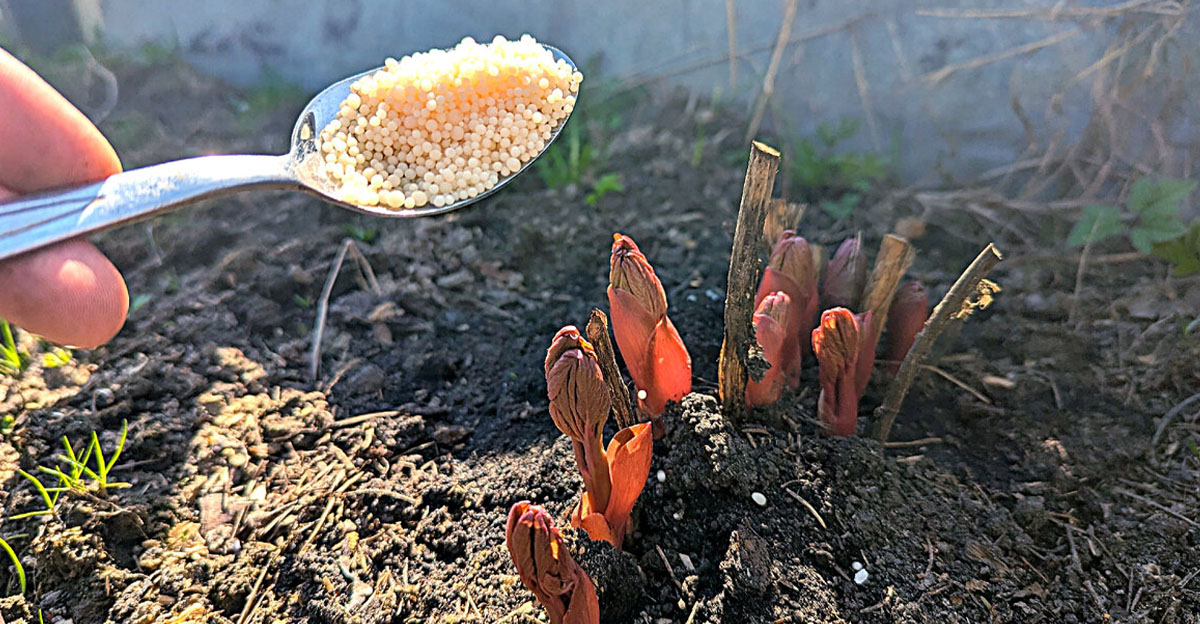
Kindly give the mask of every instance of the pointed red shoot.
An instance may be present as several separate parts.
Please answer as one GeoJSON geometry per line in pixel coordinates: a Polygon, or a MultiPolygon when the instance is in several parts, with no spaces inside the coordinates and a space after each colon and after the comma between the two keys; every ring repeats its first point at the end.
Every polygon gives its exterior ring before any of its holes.
{"type": "Polygon", "coordinates": [[[593,348],[580,334],[574,326],[565,326],[557,332],[547,353],[545,365],[550,414],[556,426],[572,440],[578,466],[583,477],[587,494],[597,506],[607,506],[610,490],[610,476],[603,452],[602,434],[611,404],[610,395],[593,348]]]}
{"type": "Polygon", "coordinates": [[[761,381],[748,380],[746,390],[746,404],[751,407],[771,404],[778,401],[784,389],[789,383],[789,372],[784,367],[787,362],[785,352],[788,344],[796,346],[792,336],[787,334],[786,329],[791,311],[791,299],[785,292],[779,291],[765,296],[758,306],[753,316],[753,322],[756,340],[762,349],[765,358],[771,366],[764,375],[761,381]]]}
{"type": "Polygon", "coordinates": [[[789,230],[785,230],[773,248],[755,299],[756,308],[768,294],[778,291],[786,292],[791,300],[791,310],[786,331],[789,336],[794,336],[792,343],[785,345],[784,367],[789,373],[789,387],[797,387],[799,380],[801,353],[811,352],[810,335],[818,320],[818,304],[817,273],[811,247],[804,238],[789,230]]]}
{"type": "Polygon", "coordinates": [[[629,527],[629,520],[634,505],[644,488],[648,477],[652,458],[653,440],[650,423],[642,423],[620,430],[610,442],[606,454],[612,476],[613,489],[607,508],[601,511],[590,505],[589,499],[583,498],[572,514],[571,525],[584,529],[593,540],[610,542],[619,551],[629,527]]]}
{"type": "Polygon", "coordinates": [[[834,308],[823,313],[820,324],[812,333],[813,346],[819,365],[819,378],[821,390],[818,402],[818,414],[827,434],[837,436],[849,436],[855,432],[857,425],[858,399],[857,384],[857,363],[861,341],[859,327],[854,315],[846,308],[834,308]]]}
{"type": "Polygon", "coordinates": [[[855,386],[857,397],[862,398],[872,375],[876,357],[875,351],[878,340],[878,332],[873,322],[873,313],[869,310],[854,316],[859,328],[860,343],[859,347],[855,377],[855,386]]]}
{"type": "Polygon", "coordinates": [[[930,314],[927,292],[922,283],[914,281],[902,285],[895,295],[887,322],[887,337],[885,349],[885,359],[892,361],[888,368],[889,373],[894,375],[898,372],[901,362],[907,355],[917,335],[923,328],[930,314]]]}
{"type": "Polygon", "coordinates": [[[867,262],[862,247],[862,238],[861,234],[849,239],[842,243],[827,266],[822,293],[822,306],[827,309],[835,307],[843,307],[852,308],[858,306],[865,288],[867,275],[867,262]]]}
{"type": "Polygon", "coordinates": [[[522,582],[533,593],[545,609],[551,624],[599,624],[598,601],[593,583],[586,573],[571,557],[549,514],[540,506],[533,505],[528,501],[521,501],[511,507],[506,526],[506,544],[522,582]]]}
{"type": "Polygon", "coordinates": [[[667,401],[680,401],[691,389],[691,360],[677,330],[666,314],[667,304],[664,290],[653,269],[630,237],[615,233],[610,262],[610,284],[608,288],[612,327],[620,353],[638,390],[646,392],[644,397],[639,396],[639,408],[652,417],[664,412],[667,401]]]}

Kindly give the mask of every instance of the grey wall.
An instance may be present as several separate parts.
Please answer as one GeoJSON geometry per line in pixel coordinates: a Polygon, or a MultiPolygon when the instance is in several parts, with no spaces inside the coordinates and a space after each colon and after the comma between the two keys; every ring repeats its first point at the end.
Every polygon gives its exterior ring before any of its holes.
{"type": "MultiPolygon", "coordinates": [[[[1175,156],[1165,165],[1188,174],[1200,153],[1199,104],[1177,93],[1200,93],[1196,72],[1181,69],[1200,52],[1196,10],[1173,13],[1172,1],[1064,2],[1057,0],[801,0],[778,76],[771,123],[782,117],[799,132],[811,133],[817,123],[851,115],[865,122],[853,148],[901,149],[900,169],[908,179],[928,183],[951,177],[963,179],[1075,141],[1097,114],[1097,98],[1113,85],[1095,82],[1109,73],[1138,74],[1153,50],[1163,59],[1148,80],[1144,93],[1111,92],[1128,101],[1113,112],[1130,120],[1121,126],[1124,137],[1108,137],[1135,151],[1145,148],[1154,118],[1175,156]],[[970,16],[934,15],[934,10],[970,16]],[[1023,112],[1024,121],[1013,111],[1016,103],[1023,112]]],[[[725,1],[721,0],[532,0],[528,1],[276,0],[102,0],[105,39],[117,48],[153,41],[176,45],[203,70],[245,85],[269,71],[313,89],[342,76],[379,64],[383,57],[451,45],[467,34],[478,38],[529,33],[568,52],[578,63],[603,54],[603,70],[610,76],[683,84],[707,95],[719,88],[749,106],[760,86],[787,0],[737,0],[735,33],[740,53],[737,84],[730,87],[725,1]]]]}

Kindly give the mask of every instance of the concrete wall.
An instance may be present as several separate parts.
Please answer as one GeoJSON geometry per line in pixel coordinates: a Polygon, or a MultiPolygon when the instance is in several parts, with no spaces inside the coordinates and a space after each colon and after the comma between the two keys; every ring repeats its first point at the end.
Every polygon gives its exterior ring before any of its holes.
{"type": "MultiPolygon", "coordinates": [[[[1120,115],[1122,136],[1108,138],[1136,151],[1146,147],[1153,119],[1173,155],[1165,165],[1187,175],[1200,155],[1200,104],[1177,95],[1200,93],[1200,77],[1182,69],[1200,53],[1200,15],[1195,11],[1172,14],[1173,2],[1023,0],[800,0],[778,76],[770,123],[784,123],[808,135],[818,123],[848,116],[863,120],[862,131],[850,148],[885,151],[899,147],[901,173],[910,180],[931,183],[950,177],[961,180],[1077,140],[1103,107],[1107,116],[1120,115]],[[1114,90],[1109,74],[1138,77],[1152,51],[1161,57],[1137,94],[1114,90]],[[1096,105],[1110,95],[1125,101],[1115,107],[1096,105]]],[[[151,41],[176,45],[200,68],[238,83],[250,84],[269,71],[313,89],[340,77],[379,64],[383,57],[451,45],[467,34],[479,38],[526,33],[559,46],[580,63],[601,56],[603,73],[617,77],[683,84],[707,95],[719,88],[749,106],[761,85],[787,0],[735,0],[738,83],[730,86],[725,0],[542,0],[516,1],[292,0],[100,0],[107,43],[121,48],[151,41]]]]}

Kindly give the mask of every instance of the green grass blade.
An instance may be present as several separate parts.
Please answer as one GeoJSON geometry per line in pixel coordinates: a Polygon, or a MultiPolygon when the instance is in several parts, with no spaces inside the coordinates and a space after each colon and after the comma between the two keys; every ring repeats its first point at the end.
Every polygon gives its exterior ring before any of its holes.
{"type": "MultiPolygon", "coordinates": [[[[96,443],[94,439],[89,444],[82,456],[78,460],[78,465],[73,467],[73,474],[75,479],[79,479],[80,475],[89,470],[87,466],[96,448],[96,443]]],[[[93,472],[92,474],[93,478],[97,478],[93,472]]]]}
{"type": "Polygon", "coordinates": [[[67,454],[73,461],[77,460],[77,457],[70,442],[65,434],[62,438],[62,442],[67,454]]]}
{"type": "Polygon", "coordinates": [[[13,550],[5,540],[0,537],[0,549],[3,549],[11,559],[16,570],[21,594],[24,594],[26,590],[26,581],[25,572],[19,559],[13,550]]]}
{"type": "Polygon", "coordinates": [[[40,480],[24,470],[18,469],[17,473],[24,477],[32,483],[41,496],[46,506],[47,510],[53,510],[54,504],[49,493],[40,480]]]}
{"type": "Polygon", "coordinates": [[[127,420],[122,420],[122,432],[114,453],[103,472],[106,474],[112,469],[123,451],[126,442],[128,430],[127,424],[127,420]]]}
{"type": "Polygon", "coordinates": [[[14,521],[31,517],[52,515],[52,511],[48,509],[46,510],[42,510],[22,513],[10,516],[6,519],[14,521]]]}
{"type": "Polygon", "coordinates": [[[0,330],[3,334],[3,344],[6,349],[15,352],[15,341],[9,324],[6,319],[0,319],[0,330]]]}
{"type": "MultiPolygon", "coordinates": [[[[57,455],[56,459],[68,464],[90,477],[98,481],[100,480],[100,477],[92,470],[88,467],[63,455],[57,455]]],[[[78,484],[79,479],[77,475],[70,481],[78,484]]]]}
{"type": "MultiPolygon", "coordinates": [[[[106,462],[96,431],[91,431],[91,446],[94,447],[97,460],[98,470],[101,476],[107,473],[106,462]]],[[[103,483],[103,477],[95,477],[103,483]]]]}

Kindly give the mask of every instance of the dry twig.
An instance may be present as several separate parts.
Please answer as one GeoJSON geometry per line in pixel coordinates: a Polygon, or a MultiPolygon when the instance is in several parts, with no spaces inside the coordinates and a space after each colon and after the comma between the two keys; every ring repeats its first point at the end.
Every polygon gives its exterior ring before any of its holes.
{"type": "Polygon", "coordinates": [[[758,132],[767,105],[773,93],[775,81],[782,56],[788,42],[797,10],[798,0],[789,0],[785,6],[780,28],[776,42],[750,122],[746,132],[745,141],[750,141],[758,132]]]}
{"type": "Polygon", "coordinates": [[[861,308],[872,312],[872,323],[878,336],[882,333],[898,284],[914,260],[915,251],[905,239],[888,233],[882,240],[865,293],[861,308]]]}
{"type": "Polygon", "coordinates": [[[731,90],[736,89],[737,83],[737,54],[736,31],[736,4],[735,0],[726,0],[726,12],[727,32],[729,56],[729,85],[731,90]]]}
{"type": "Polygon", "coordinates": [[[623,381],[616,362],[614,349],[609,334],[608,316],[598,308],[593,308],[586,329],[587,338],[594,348],[606,383],[609,388],[613,412],[620,427],[624,428],[635,424],[636,420],[631,411],[629,393],[623,381]]]}
{"type": "Polygon", "coordinates": [[[727,417],[739,418],[743,415],[749,350],[755,343],[752,321],[754,297],[762,269],[759,252],[766,212],[779,164],[780,156],[779,151],[755,140],[752,145],[735,230],[727,282],[724,316],[724,336],[719,362],[719,394],[727,417]]]}
{"type": "Polygon", "coordinates": [[[347,253],[352,252],[359,265],[365,285],[371,289],[377,295],[381,294],[381,288],[369,263],[359,249],[353,238],[346,237],[343,241],[333,262],[318,303],[317,315],[314,327],[309,370],[310,378],[316,380],[319,372],[321,346],[331,293],[345,259],[347,253]]]}
{"type": "Polygon", "coordinates": [[[886,442],[900,406],[921,364],[932,348],[935,341],[952,319],[966,317],[971,311],[987,306],[993,296],[995,285],[984,278],[1003,257],[993,244],[989,244],[967,268],[936,307],[922,330],[917,336],[887,392],[884,402],[875,411],[875,428],[874,437],[881,442],[886,442]],[[969,299],[974,294],[978,299],[969,299]]]}
{"type": "Polygon", "coordinates": [[[1082,34],[1080,29],[1076,28],[1070,30],[1062,31],[1040,40],[1019,46],[1003,51],[947,66],[940,69],[926,74],[921,77],[923,81],[935,84],[942,81],[957,71],[975,69],[1009,58],[1029,53],[1070,40],[1082,34]]]}

